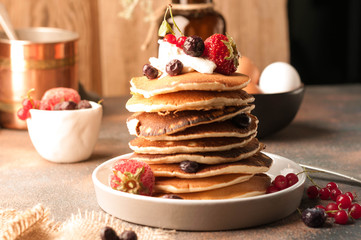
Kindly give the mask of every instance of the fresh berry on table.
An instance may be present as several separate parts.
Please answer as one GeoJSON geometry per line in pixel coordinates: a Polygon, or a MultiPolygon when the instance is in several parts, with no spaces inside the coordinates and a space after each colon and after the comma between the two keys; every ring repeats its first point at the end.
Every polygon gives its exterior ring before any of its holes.
{"type": "Polygon", "coordinates": [[[327,217],[327,216],[324,210],[319,208],[308,208],[302,212],[302,220],[307,226],[316,228],[318,227],[322,227],[326,221],[327,217]]]}
{"type": "Polygon", "coordinates": [[[134,231],[130,230],[126,230],[120,233],[118,237],[117,233],[112,227],[106,226],[107,227],[103,227],[100,232],[100,236],[101,240],[136,240],[138,239],[137,235],[134,231]]]}
{"type": "Polygon", "coordinates": [[[116,161],[112,168],[113,173],[110,177],[110,186],[114,189],[120,191],[136,194],[151,196],[153,190],[155,178],[153,173],[150,167],[147,163],[140,161],[129,159],[121,159],[116,161]]]}
{"type": "Polygon", "coordinates": [[[122,240],[136,240],[138,239],[136,234],[135,232],[130,230],[125,230],[127,231],[123,231],[119,236],[119,239],[122,240]]]}

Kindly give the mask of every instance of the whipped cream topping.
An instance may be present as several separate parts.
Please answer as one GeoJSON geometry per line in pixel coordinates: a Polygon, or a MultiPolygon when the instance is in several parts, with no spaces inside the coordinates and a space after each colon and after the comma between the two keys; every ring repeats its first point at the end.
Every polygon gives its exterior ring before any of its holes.
{"type": "Polygon", "coordinates": [[[193,57],[185,54],[183,50],[179,48],[174,44],[169,43],[162,40],[158,40],[159,45],[158,58],[152,57],[149,60],[150,64],[154,67],[158,69],[162,73],[161,78],[168,75],[165,70],[166,66],[171,60],[176,59],[182,62],[183,66],[182,73],[190,72],[192,71],[196,71],[201,73],[205,73],[212,74],[216,67],[216,65],[213,61],[200,57],[193,57]]]}

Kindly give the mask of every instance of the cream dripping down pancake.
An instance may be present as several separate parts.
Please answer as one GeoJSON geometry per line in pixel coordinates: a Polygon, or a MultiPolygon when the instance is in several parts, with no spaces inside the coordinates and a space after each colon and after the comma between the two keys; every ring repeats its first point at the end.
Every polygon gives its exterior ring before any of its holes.
{"type": "Polygon", "coordinates": [[[142,95],[147,98],[160,94],[182,91],[194,90],[209,91],[230,91],[239,90],[243,88],[250,82],[250,78],[247,76],[239,73],[235,73],[229,76],[216,73],[210,74],[204,74],[196,72],[189,72],[191,73],[182,74],[175,76],[168,76],[161,78],[153,80],[149,80],[146,76],[132,78],[130,82],[131,86],[130,90],[132,93],[136,93],[142,95]]]}
{"type": "Polygon", "coordinates": [[[254,101],[254,97],[250,96],[247,92],[240,90],[238,91],[228,91],[224,92],[210,91],[183,91],[172,93],[158,95],[148,98],[146,98],[139,94],[135,94],[130,98],[126,104],[127,110],[131,112],[160,112],[173,111],[196,110],[201,110],[218,109],[227,106],[240,106],[245,105],[254,101]]]}
{"type": "Polygon", "coordinates": [[[216,164],[233,162],[248,158],[252,156],[265,147],[255,138],[245,146],[238,148],[233,148],[229,150],[225,151],[207,152],[183,153],[173,154],[148,154],[134,153],[129,157],[136,160],[144,161],[149,164],[158,164],[179,163],[186,160],[192,161],[203,164],[216,164]]]}
{"type": "Polygon", "coordinates": [[[254,105],[246,105],[237,107],[233,106],[227,107],[220,109],[213,109],[205,111],[194,111],[190,110],[182,111],[175,111],[163,114],[156,112],[139,112],[135,113],[127,119],[127,126],[130,134],[141,137],[160,136],[166,134],[172,134],[194,126],[230,119],[243,112],[248,113],[254,109],[254,105]]]}
{"type": "Polygon", "coordinates": [[[153,172],[156,177],[166,177],[189,178],[200,178],[220,175],[229,174],[245,173],[246,174],[254,174],[267,172],[272,164],[272,159],[263,153],[259,152],[249,158],[231,163],[227,163],[211,165],[201,164],[197,172],[193,173],[188,173],[183,171],[178,163],[170,164],[151,164],[150,166],[153,172]]]}
{"type": "Polygon", "coordinates": [[[132,150],[137,153],[154,154],[162,154],[185,153],[198,152],[221,151],[225,151],[234,148],[242,147],[249,143],[257,134],[252,135],[244,138],[228,137],[208,138],[194,139],[190,140],[170,141],[151,141],[144,138],[136,138],[130,141],[129,145],[132,150]]]}
{"type": "MultiPolygon", "coordinates": [[[[265,194],[268,186],[270,185],[271,180],[266,174],[262,174],[255,175],[247,181],[232,185],[207,191],[196,192],[190,193],[177,193],[178,196],[186,200],[213,200],[224,199],[243,198],[255,196],[265,194]]],[[[164,193],[156,193],[155,196],[160,197],[164,196],[164,193]]]]}
{"type": "Polygon", "coordinates": [[[228,174],[226,175],[222,175],[203,178],[187,179],[162,177],[156,178],[154,188],[155,192],[178,193],[184,193],[204,191],[220,188],[228,186],[249,180],[254,174],[228,174]]]}
{"type": "Polygon", "coordinates": [[[254,115],[248,114],[251,119],[250,125],[246,127],[242,127],[235,121],[229,120],[200,125],[188,128],[182,131],[167,135],[153,136],[147,136],[147,139],[152,141],[159,140],[175,141],[179,140],[183,140],[196,139],[204,137],[204,138],[215,137],[234,137],[243,138],[251,135],[257,132],[258,120],[254,115]]]}

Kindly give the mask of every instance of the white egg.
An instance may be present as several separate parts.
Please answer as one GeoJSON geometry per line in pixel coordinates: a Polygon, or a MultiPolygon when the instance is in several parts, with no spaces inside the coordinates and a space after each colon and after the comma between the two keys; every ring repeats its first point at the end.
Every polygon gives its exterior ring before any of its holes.
{"type": "Polygon", "coordinates": [[[297,71],[294,67],[287,63],[283,62],[276,62],[269,65],[262,71],[259,82],[259,86],[261,90],[265,93],[274,93],[287,92],[296,89],[301,86],[301,80],[299,75],[297,71]]]}

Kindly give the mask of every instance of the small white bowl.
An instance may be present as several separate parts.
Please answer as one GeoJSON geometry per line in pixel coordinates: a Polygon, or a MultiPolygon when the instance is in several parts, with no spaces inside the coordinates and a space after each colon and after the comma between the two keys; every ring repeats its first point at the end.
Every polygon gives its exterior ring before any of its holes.
{"type": "MultiPolygon", "coordinates": [[[[305,174],[300,174],[298,183],[284,190],[275,193],[245,198],[236,199],[214,200],[188,200],[168,199],[136,195],[114,190],[110,187],[108,182],[111,172],[111,168],[115,161],[122,158],[129,158],[130,154],[126,154],[109,160],[101,164],[93,171],[92,178],[98,203],[101,208],[108,213],[118,218],[131,222],[143,225],[170,229],[194,231],[214,231],[245,228],[252,227],[273,222],[286,217],[295,211],[300,204],[304,189],[304,184],[306,179],[305,174]]],[[[273,154],[265,153],[274,160],[273,165],[267,173],[272,179],[280,174],[284,175],[291,172],[298,173],[304,170],[296,163],[286,158],[273,154]]]]}
{"type": "Polygon", "coordinates": [[[102,107],[99,103],[91,102],[92,108],[75,110],[45,110],[31,109],[30,111],[31,117],[27,119],[27,124],[28,130],[32,143],[39,154],[44,158],[50,161],[58,163],[70,163],[77,162],[88,159],[91,155],[97,141],[101,123],[102,115],[102,107]]]}

